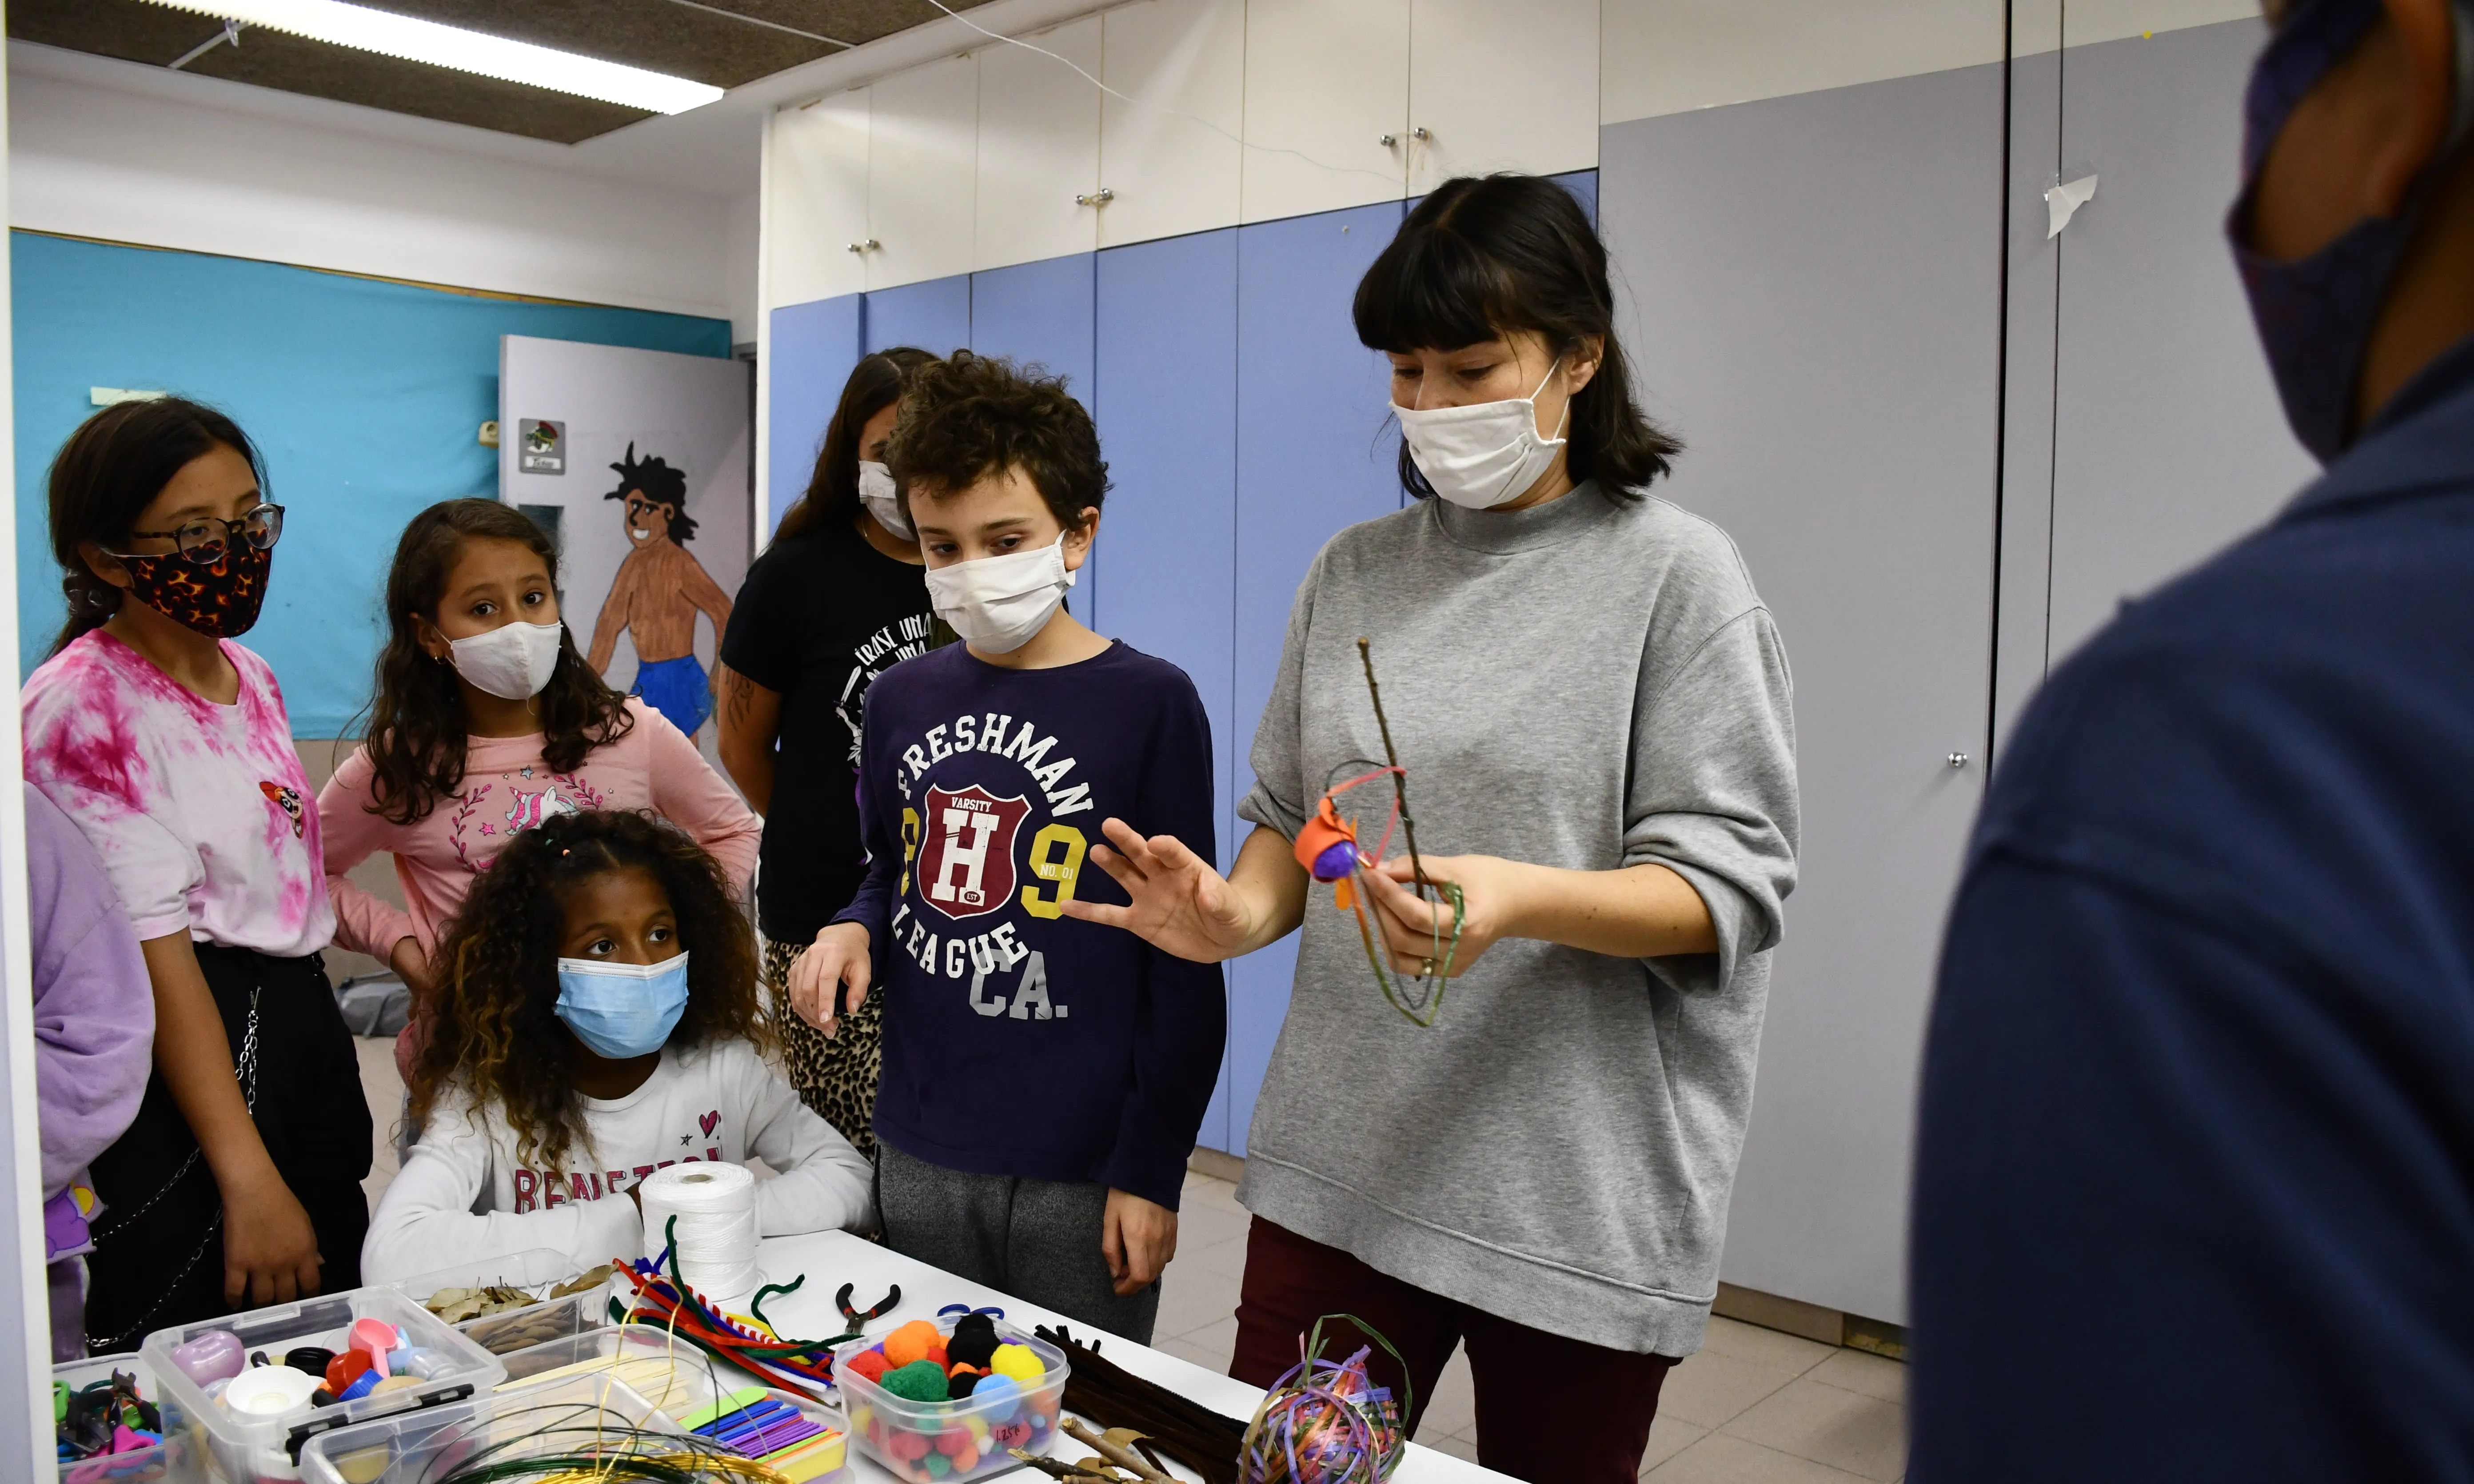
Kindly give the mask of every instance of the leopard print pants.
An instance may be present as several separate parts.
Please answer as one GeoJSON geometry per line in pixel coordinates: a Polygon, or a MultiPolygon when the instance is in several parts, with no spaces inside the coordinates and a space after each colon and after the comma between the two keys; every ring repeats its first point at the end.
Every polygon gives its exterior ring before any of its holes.
{"type": "Polygon", "coordinates": [[[840,1132],[862,1154],[873,1160],[877,1147],[871,1124],[881,1068],[882,997],[873,991],[856,1010],[843,1016],[837,1035],[830,1039],[790,1010],[787,986],[790,966],[806,944],[767,941],[764,953],[764,979],[774,1023],[781,1036],[788,1079],[808,1106],[840,1132]]]}

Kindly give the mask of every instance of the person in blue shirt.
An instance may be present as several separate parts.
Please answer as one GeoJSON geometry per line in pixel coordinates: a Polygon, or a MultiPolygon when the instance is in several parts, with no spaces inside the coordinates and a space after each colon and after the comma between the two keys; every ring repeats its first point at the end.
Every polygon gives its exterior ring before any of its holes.
{"type": "Polygon", "coordinates": [[[873,1117],[885,1243],[896,1251],[1142,1344],[1152,1334],[1161,1272],[1174,1255],[1182,1176],[1221,1062],[1227,1018],[1222,973],[1066,911],[1073,901],[1127,902],[1107,873],[1085,867],[1104,819],[1176,838],[1205,860],[1215,853],[1209,722],[1190,678],[1175,666],[1092,633],[1063,606],[1096,537],[1107,481],[1093,420],[1057,380],[963,351],[913,373],[885,455],[924,557],[933,609],[964,641],[896,664],[870,686],[861,725],[858,809],[870,869],[853,900],[790,968],[791,1008],[830,1035],[874,982],[883,991],[883,1067],[873,1117]]]}
{"type": "Polygon", "coordinates": [[[1910,1480],[2474,1480],[2474,0],[2292,0],[2279,6],[2250,88],[2244,184],[2228,228],[2288,420],[2328,469],[2268,526],[2127,611],[2054,675],[2022,721],[1987,796],[1949,928],[1924,1071],[1913,1226],[1910,1480]]]}

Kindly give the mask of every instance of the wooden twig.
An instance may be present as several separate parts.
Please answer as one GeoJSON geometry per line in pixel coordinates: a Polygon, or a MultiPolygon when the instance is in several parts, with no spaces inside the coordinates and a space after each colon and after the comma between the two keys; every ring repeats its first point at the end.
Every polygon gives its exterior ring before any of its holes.
{"type": "Polygon", "coordinates": [[[1008,1452],[1019,1461],[1052,1477],[1067,1480],[1103,1480],[1109,1484],[1118,1484],[1107,1476],[1080,1467],[1034,1453],[1020,1448],[1010,1448],[1008,1452]]]}
{"type": "Polygon", "coordinates": [[[1378,727],[1395,790],[1395,800],[1400,814],[1407,848],[1412,859],[1414,885],[1421,900],[1427,885],[1415,836],[1414,822],[1405,799],[1405,771],[1400,767],[1380,699],[1379,691],[1370,663],[1370,641],[1362,635],[1357,642],[1378,727]]]}
{"type": "Polygon", "coordinates": [[[1068,1415],[1058,1424],[1066,1435],[1086,1446],[1117,1467],[1134,1474],[1148,1484],[1176,1484],[1173,1476],[1159,1471],[1133,1449],[1114,1442],[1068,1415]]]}

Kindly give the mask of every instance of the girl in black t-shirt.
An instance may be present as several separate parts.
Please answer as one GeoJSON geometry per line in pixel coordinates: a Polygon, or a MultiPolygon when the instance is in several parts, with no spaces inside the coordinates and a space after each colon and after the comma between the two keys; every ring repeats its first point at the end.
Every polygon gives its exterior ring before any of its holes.
{"type": "Polygon", "coordinates": [[[765,937],[764,976],[791,1081],[805,1102],[865,1154],[875,1153],[871,1122],[879,1076],[881,1013],[873,996],[844,1017],[831,1038],[788,1010],[786,983],[790,962],[849,902],[865,873],[855,793],[862,696],[876,675],[936,643],[921,556],[882,459],[901,397],[913,373],[936,357],[906,346],[862,357],[845,384],[803,498],[786,513],[769,547],[752,565],[733,608],[713,685],[719,704],[719,753],[731,775],[765,821],[758,887],[760,920],[765,937]]]}

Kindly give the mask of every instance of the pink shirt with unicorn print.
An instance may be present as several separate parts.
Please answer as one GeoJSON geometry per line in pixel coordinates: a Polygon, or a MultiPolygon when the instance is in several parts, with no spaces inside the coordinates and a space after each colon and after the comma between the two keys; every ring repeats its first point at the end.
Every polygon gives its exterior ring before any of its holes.
{"type": "Polygon", "coordinates": [[[316,801],[325,842],[325,868],[338,921],[334,938],[341,946],[386,961],[402,937],[415,937],[425,956],[434,951],[441,929],[459,908],[475,874],[486,869],[510,839],[561,814],[598,809],[650,810],[687,832],[719,862],[732,881],[744,888],[754,868],[763,824],[684,734],[641,699],[626,702],[635,723],[625,737],[593,749],[572,772],[553,773],[542,755],[543,736],[469,739],[463,790],[410,825],[399,825],[373,812],[373,767],[365,747],[343,762],[316,801]],[[401,912],[346,879],[346,873],[379,851],[391,854],[410,912],[401,912]]]}

